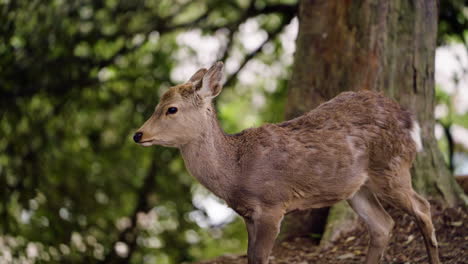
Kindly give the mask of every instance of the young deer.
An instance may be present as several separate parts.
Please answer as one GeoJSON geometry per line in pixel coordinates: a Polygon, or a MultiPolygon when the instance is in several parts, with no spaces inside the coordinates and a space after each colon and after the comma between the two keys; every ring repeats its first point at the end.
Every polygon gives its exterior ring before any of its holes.
{"type": "Polygon", "coordinates": [[[394,222],[378,201],[383,200],[411,214],[415,219],[423,235],[430,263],[439,263],[437,242],[431,220],[429,203],[412,189],[410,171],[417,149],[421,148],[419,127],[408,112],[404,110],[395,102],[377,93],[367,91],[343,93],[298,118],[277,124],[267,124],[257,128],[248,129],[234,135],[225,134],[219,125],[212,101],[222,90],[223,64],[218,62],[208,70],[200,68],[187,83],[170,88],[162,97],[153,114],[134,135],[134,141],[144,146],[159,145],[179,148],[189,172],[216,195],[225,200],[245,221],[248,233],[248,264],[267,264],[269,256],[280,227],[280,223],[286,213],[297,210],[330,206],[339,201],[346,200],[367,225],[370,235],[370,242],[366,263],[378,263],[388,242],[394,222]]]}

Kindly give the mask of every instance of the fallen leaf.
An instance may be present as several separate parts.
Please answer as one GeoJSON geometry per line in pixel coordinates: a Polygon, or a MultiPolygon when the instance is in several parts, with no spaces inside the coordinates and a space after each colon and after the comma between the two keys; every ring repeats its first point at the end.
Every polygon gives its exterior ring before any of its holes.
{"type": "Polygon", "coordinates": [[[354,253],[355,255],[359,255],[363,254],[363,252],[359,250],[355,250],[354,253]]]}
{"type": "Polygon", "coordinates": [[[413,241],[415,237],[414,235],[410,235],[410,237],[409,235],[406,242],[404,242],[404,245],[407,245],[413,241]]]}
{"type": "Polygon", "coordinates": [[[337,258],[341,260],[355,257],[356,256],[352,253],[348,253],[341,255],[337,257],[337,258]]]}

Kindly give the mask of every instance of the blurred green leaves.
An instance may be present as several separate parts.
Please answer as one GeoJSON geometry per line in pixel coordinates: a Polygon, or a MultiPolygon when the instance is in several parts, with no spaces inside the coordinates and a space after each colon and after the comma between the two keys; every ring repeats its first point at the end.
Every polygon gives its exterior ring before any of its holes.
{"type": "MultiPolygon", "coordinates": [[[[295,2],[269,1],[219,1],[210,0],[182,1],[110,0],[102,1],[84,0],[76,1],[2,0],[0,4],[0,119],[0,260],[9,262],[27,260],[31,262],[96,263],[176,263],[214,256],[229,252],[244,252],[246,247],[246,235],[242,222],[238,220],[224,226],[202,229],[189,215],[194,212],[204,215],[204,211],[191,204],[196,183],[186,171],[177,150],[159,147],[143,148],[132,142],[131,135],[152,112],[162,92],[174,83],[170,74],[187,59],[197,67],[204,66],[195,60],[199,49],[182,56],[175,56],[183,48],[176,37],[199,28],[196,34],[223,35],[221,47],[228,47],[224,54],[257,58],[257,63],[271,62],[283,52],[281,42],[271,38],[272,52],[247,55],[237,34],[238,27],[248,19],[258,17],[260,31],[280,31],[294,16],[295,2]]],[[[285,84],[277,85],[275,91],[265,92],[263,78],[246,86],[234,81],[219,100],[223,126],[232,132],[269,120],[281,119],[285,84]],[[251,107],[254,97],[263,102],[260,106],[251,107]],[[265,100],[269,95],[278,95],[272,100],[265,100]],[[241,123],[248,114],[250,122],[241,123]]],[[[221,49],[213,58],[224,55],[221,49]]],[[[286,71],[276,78],[285,79],[286,71]]]]}

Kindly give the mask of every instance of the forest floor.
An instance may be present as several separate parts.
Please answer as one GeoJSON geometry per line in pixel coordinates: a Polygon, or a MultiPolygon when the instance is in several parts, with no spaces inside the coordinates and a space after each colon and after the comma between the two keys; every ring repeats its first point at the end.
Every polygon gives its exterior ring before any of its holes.
{"type": "MultiPolygon", "coordinates": [[[[270,264],[306,264],[313,263],[328,264],[342,263],[351,264],[364,262],[367,250],[368,238],[367,231],[363,222],[359,222],[355,229],[341,236],[326,248],[321,248],[310,238],[297,238],[291,241],[283,242],[275,247],[270,258],[270,264]]],[[[468,213],[466,207],[443,209],[436,205],[432,205],[432,214],[439,246],[441,263],[450,264],[468,264],[468,213]]],[[[422,236],[417,228],[416,224],[409,215],[397,210],[388,210],[395,221],[395,225],[390,243],[387,248],[381,263],[428,263],[427,257],[422,236]]],[[[245,255],[239,256],[224,256],[208,261],[197,262],[199,264],[247,264],[247,259],[245,255]]]]}

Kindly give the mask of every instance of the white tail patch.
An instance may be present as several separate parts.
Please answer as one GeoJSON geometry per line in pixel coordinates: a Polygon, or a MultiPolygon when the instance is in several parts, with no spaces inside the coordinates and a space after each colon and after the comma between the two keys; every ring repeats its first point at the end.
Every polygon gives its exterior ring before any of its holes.
{"type": "Polygon", "coordinates": [[[419,152],[423,150],[423,147],[421,137],[421,129],[417,121],[413,121],[413,126],[411,132],[410,130],[410,134],[416,146],[416,150],[419,152]]]}

